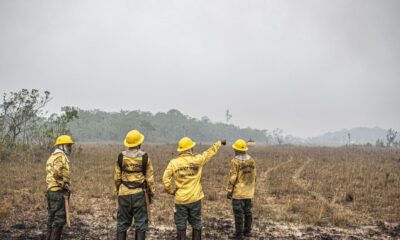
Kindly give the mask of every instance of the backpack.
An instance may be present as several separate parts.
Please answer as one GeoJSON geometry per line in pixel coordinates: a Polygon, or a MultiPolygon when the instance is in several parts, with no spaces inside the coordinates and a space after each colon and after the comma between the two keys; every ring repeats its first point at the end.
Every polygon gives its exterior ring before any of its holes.
{"type": "MultiPolygon", "coordinates": [[[[134,182],[130,182],[122,181],[122,185],[123,184],[130,189],[141,188],[145,188],[147,185],[146,179],[143,180],[145,181],[141,184],[134,182]]],[[[148,159],[148,155],[146,152],[142,157],[142,169],[141,173],[146,177],[146,171],[148,159]]],[[[118,156],[118,164],[121,171],[122,172],[134,173],[138,171],[128,171],[123,168],[123,155],[121,152],[118,156]]]]}

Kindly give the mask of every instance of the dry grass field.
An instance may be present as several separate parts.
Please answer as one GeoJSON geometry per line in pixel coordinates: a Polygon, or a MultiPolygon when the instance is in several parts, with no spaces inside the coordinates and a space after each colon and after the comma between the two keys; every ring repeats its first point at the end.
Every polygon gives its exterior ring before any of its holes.
{"type": "MultiPolygon", "coordinates": [[[[286,146],[280,147],[258,146],[250,149],[249,153],[257,160],[257,189],[254,201],[254,223],[255,239],[395,239],[400,237],[400,149],[374,148],[349,148],[301,147],[286,146]]],[[[65,239],[115,239],[116,197],[114,193],[113,170],[115,160],[122,146],[109,144],[96,145],[84,144],[76,148],[70,163],[72,179],[72,227],[65,230],[65,239]]],[[[48,156],[27,156],[22,154],[9,162],[0,162],[0,239],[42,239],[46,228],[45,173],[45,162],[48,156]]],[[[228,234],[233,231],[233,221],[230,202],[226,198],[226,190],[230,160],[233,155],[231,148],[227,146],[222,148],[203,170],[203,188],[206,196],[203,201],[204,239],[226,239],[228,234]]],[[[155,203],[152,207],[152,225],[149,239],[170,239],[174,237],[173,210],[173,199],[163,191],[161,179],[169,160],[175,156],[176,145],[144,145],[143,149],[147,151],[154,164],[157,189],[155,203]]],[[[197,153],[204,150],[207,146],[201,145],[196,148],[197,153]]]]}

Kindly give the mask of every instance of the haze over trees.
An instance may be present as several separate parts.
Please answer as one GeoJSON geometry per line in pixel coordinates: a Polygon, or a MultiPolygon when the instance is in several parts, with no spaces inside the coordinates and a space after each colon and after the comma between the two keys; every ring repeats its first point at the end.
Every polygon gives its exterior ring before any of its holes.
{"type": "Polygon", "coordinates": [[[360,144],[374,145],[380,147],[400,147],[400,142],[396,138],[398,132],[392,129],[387,130],[380,128],[360,128],[346,129],[335,132],[324,134],[314,138],[304,139],[284,134],[283,130],[278,128],[271,130],[263,129],[243,128],[227,122],[233,117],[229,110],[225,112],[227,123],[215,122],[205,115],[199,119],[188,116],[176,109],[172,109],[167,112],[152,113],[139,110],[133,111],[107,112],[99,110],[87,110],[71,107],[62,107],[62,114],[45,114],[45,106],[51,100],[50,92],[46,91],[42,93],[35,89],[29,90],[23,89],[17,92],[4,93],[0,108],[0,159],[8,158],[11,154],[19,149],[51,149],[55,138],[62,134],[72,134],[77,141],[84,142],[114,142],[121,143],[128,131],[134,129],[140,130],[146,136],[146,142],[155,143],[176,143],[182,136],[189,136],[198,142],[208,143],[223,138],[231,142],[239,138],[265,144],[274,144],[327,145],[338,146],[360,144]]]}
{"type": "Polygon", "coordinates": [[[196,141],[203,142],[211,142],[225,137],[228,141],[233,141],[240,137],[246,140],[250,139],[261,142],[267,142],[267,137],[265,131],[249,128],[241,128],[232,124],[218,123],[214,123],[206,116],[198,119],[185,115],[178,110],[172,109],[165,113],[161,112],[154,114],[138,110],[134,111],[106,112],[99,110],[86,110],[78,109],[79,118],[71,122],[69,126],[75,138],[84,141],[122,141],[129,130],[134,129],[140,130],[145,136],[147,142],[170,143],[177,142],[182,136],[189,136],[196,141]]]}
{"type": "Polygon", "coordinates": [[[69,134],[68,123],[72,120],[78,117],[77,112],[74,108],[68,107],[63,107],[61,115],[52,114],[48,117],[45,116],[44,107],[51,99],[50,92],[46,91],[42,93],[38,90],[34,89],[31,90],[23,89],[17,92],[4,93],[2,101],[0,104],[0,160],[9,158],[14,154],[21,152],[39,153],[52,148],[56,137],[63,134],[69,134]]]}
{"type": "Polygon", "coordinates": [[[387,133],[386,136],[387,142],[387,146],[390,147],[392,146],[397,136],[397,134],[398,132],[394,130],[391,128],[390,128],[387,133]]]}

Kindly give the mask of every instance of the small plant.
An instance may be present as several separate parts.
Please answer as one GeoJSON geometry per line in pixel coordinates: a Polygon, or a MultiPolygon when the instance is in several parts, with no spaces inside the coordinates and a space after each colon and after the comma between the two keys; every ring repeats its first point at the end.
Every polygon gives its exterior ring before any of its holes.
{"type": "Polygon", "coordinates": [[[346,199],[344,199],[346,203],[352,203],[354,201],[354,197],[353,193],[346,193],[345,198],[346,199]]]}

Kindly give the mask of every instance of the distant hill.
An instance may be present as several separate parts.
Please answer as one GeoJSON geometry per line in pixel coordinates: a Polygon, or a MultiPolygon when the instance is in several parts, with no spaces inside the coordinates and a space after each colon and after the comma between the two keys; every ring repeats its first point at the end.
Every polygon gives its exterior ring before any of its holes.
{"type": "MultiPolygon", "coordinates": [[[[167,113],[161,112],[155,114],[138,110],[134,111],[106,112],[99,110],[86,110],[78,109],[78,114],[79,118],[72,121],[69,126],[73,135],[77,140],[85,142],[122,142],[126,134],[129,130],[136,129],[140,130],[145,136],[147,142],[158,143],[176,143],[182,136],[189,136],[199,142],[212,142],[218,139],[225,138],[231,142],[239,138],[247,140],[251,139],[259,143],[264,143],[277,144],[276,139],[264,130],[249,128],[241,128],[232,124],[218,123],[212,122],[209,118],[205,116],[200,119],[193,118],[175,109],[169,110],[167,113]]],[[[387,130],[377,127],[373,128],[361,127],[356,127],[323,134],[319,136],[305,139],[291,136],[283,136],[283,144],[339,146],[348,144],[348,132],[351,136],[351,144],[365,144],[369,143],[374,144],[378,138],[386,142],[387,130]]]]}
{"type": "Polygon", "coordinates": [[[267,138],[262,130],[247,128],[241,128],[232,124],[218,123],[214,123],[206,116],[201,119],[197,119],[181,113],[180,111],[173,109],[165,113],[161,112],[154,114],[149,112],[137,111],[106,112],[98,110],[84,110],[78,109],[78,114],[79,118],[70,123],[69,126],[74,137],[79,141],[94,142],[103,141],[122,142],[128,130],[137,129],[143,133],[147,142],[160,143],[176,143],[182,136],[189,136],[199,142],[212,142],[218,139],[225,138],[231,142],[238,138],[242,138],[246,140],[252,139],[258,142],[266,142],[267,138]]]}
{"type": "Polygon", "coordinates": [[[355,127],[357,128],[345,129],[333,132],[329,132],[319,136],[311,138],[305,139],[305,143],[311,144],[324,145],[333,145],[331,146],[340,145],[344,145],[348,144],[348,133],[350,133],[351,139],[351,144],[366,144],[368,143],[375,144],[376,140],[379,139],[386,141],[387,130],[377,127],[373,128],[361,127],[355,127]]]}

